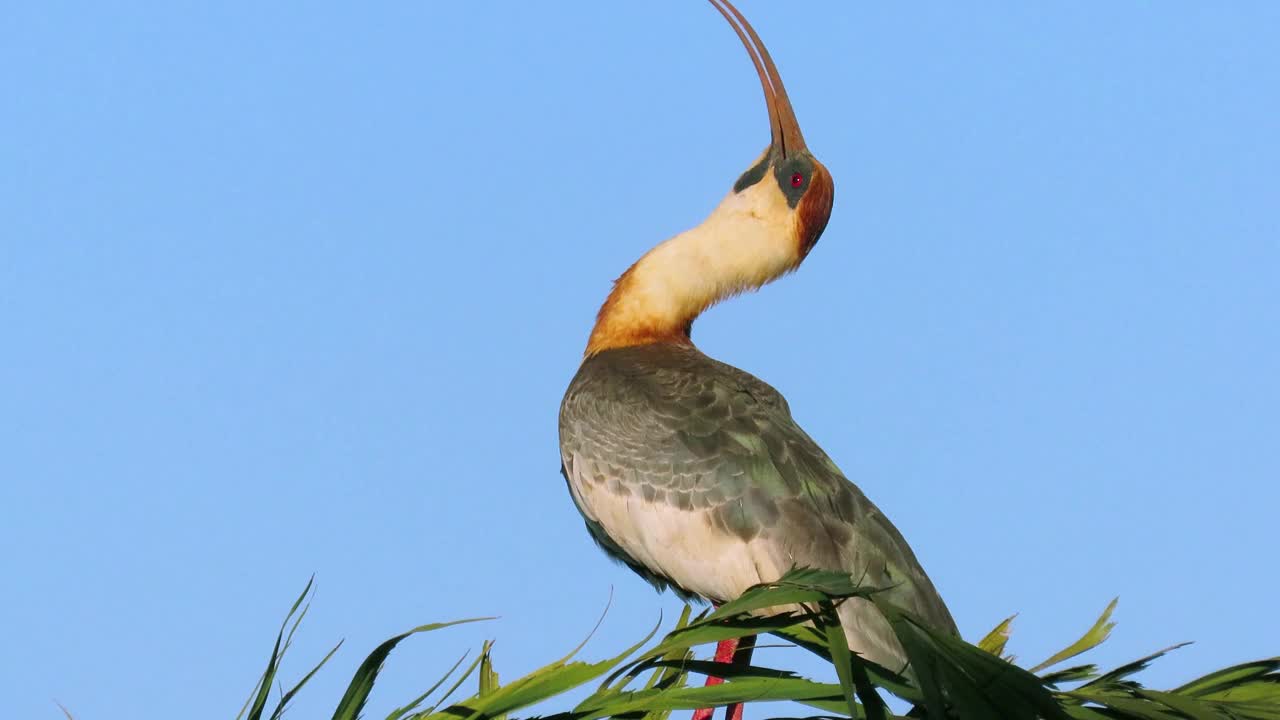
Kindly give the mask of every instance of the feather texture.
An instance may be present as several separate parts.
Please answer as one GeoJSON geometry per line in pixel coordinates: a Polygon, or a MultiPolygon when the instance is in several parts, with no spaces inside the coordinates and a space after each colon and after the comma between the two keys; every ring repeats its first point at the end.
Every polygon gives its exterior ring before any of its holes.
{"type": "MultiPolygon", "coordinates": [[[[588,357],[571,383],[560,409],[560,435],[564,477],[591,533],[604,550],[658,586],[717,602],[733,599],[751,585],[776,580],[794,566],[848,572],[871,586],[888,587],[888,598],[944,632],[957,632],[951,615],[901,534],[794,421],[785,400],[775,389],[750,374],[714,360],[688,345],[651,344],[606,350],[588,357]]],[[[900,670],[906,658],[884,618],[869,602],[855,599],[842,606],[841,615],[851,649],[884,666],[900,670]]]]}

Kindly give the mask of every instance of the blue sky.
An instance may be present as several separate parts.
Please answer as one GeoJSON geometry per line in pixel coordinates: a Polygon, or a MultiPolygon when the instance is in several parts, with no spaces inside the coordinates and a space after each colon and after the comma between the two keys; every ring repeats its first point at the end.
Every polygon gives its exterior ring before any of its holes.
{"type": "MultiPolygon", "coordinates": [[[[768,142],[759,85],[735,36],[706,2],[649,3],[22,3],[7,9],[0,30],[0,316],[0,558],[3,668],[13,717],[60,717],[54,699],[83,719],[235,714],[262,666],[281,616],[313,572],[319,588],[287,679],[342,637],[348,643],[295,706],[296,718],[330,711],[362,656],[384,638],[423,622],[493,614],[502,620],[412,640],[393,655],[370,715],[383,716],[488,636],[497,638],[498,669],[508,677],[560,656],[588,632],[613,589],[612,609],[587,654],[616,652],[680,606],[606,560],[588,540],[559,476],[555,413],[610,281],[649,246],[700,221],[768,142]]],[[[1116,663],[1189,638],[1199,643],[1154,667],[1149,679],[1168,686],[1203,670],[1280,652],[1274,562],[1280,456],[1280,146],[1280,3],[873,4],[741,2],[780,64],[808,142],[836,179],[836,207],[825,235],[798,275],[712,310],[694,328],[705,352],[757,374],[786,394],[799,421],[906,533],[970,639],[1018,611],[1012,650],[1033,663],[1072,639],[1118,594],[1118,630],[1096,659],[1116,663]]]]}

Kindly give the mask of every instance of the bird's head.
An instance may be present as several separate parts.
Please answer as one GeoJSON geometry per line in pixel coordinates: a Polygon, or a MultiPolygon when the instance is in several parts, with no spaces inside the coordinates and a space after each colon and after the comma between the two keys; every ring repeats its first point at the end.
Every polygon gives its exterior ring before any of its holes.
{"type": "Polygon", "coordinates": [[[825,230],[833,204],[833,180],[824,166],[809,152],[775,64],[751,25],[728,0],[710,0],[738,34],[757,71],[765,96],[771,130],[771,145],[741,177],[707,220],[653,248],[621,275],[601,308],[587,348],[587,356],[609,349],[652,343],[691,344],[690,333],[693,320],[710,305],[738,293],[759,287],[797,268],[825,230]]]}
{"type": "Polygon", "coordinates": [[[734,184],[730,205],[735,210],[745,209],[759,218],[772,221],[791,235],[796,251],[794,268],[814,246],[825,228],[832,209],[834,185],[830,174],[808,149],[778,70],[762,41],[745,17],[727,0],[709,0],[733,28],[749,54],[762,85],[771,126],[771,143],[761,156],[734,184]]]}

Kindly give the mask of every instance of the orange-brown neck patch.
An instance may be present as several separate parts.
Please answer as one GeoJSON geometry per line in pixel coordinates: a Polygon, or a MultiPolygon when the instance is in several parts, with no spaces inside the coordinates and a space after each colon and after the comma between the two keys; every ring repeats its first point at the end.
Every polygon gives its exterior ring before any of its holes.
{"type": "Polygon", "coordinates": [[[679,319],[674,322],[662,320],[656,313],[645,313],[644,308],[624,307],[624,299],[629,299],[636,291],[635,271],[638,263],[631,266],[616,282],[608,297],[597,313],[597,319],[590,336],[585,354],[589,356],[605,350],[657,343],[666,343],[692,346],[690,333],[694,316],[679,319]]]}
{"type": "Polygon", "coordinates": [[[800,258],[803,259],[816,244],[827,224],[832,210],[834,195],[834,182],[827,170],[819,163],[815,162],[813,174],[809,187],[797,207],[797,236],[800,258]]]}

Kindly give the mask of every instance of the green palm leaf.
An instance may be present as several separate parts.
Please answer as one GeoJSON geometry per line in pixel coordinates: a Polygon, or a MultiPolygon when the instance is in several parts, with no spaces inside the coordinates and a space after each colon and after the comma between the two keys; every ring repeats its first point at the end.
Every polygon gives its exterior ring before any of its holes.
{"type": "MultiPolygon", "coordinates": [[[[672,712],[740,703],[791,701],[812,707],[830,717],[896,720],[879,694],[885,691],[917,706],[907,717],[934,720],[1067,720],[1280,720],[1280,658],[1270,658],[1214,671],[1172,690],[1146,688],[1135,678],[1154,661],[1181,645],[1173,646],[1105,672],[1088,663],[1038,675],[1034,674],[1094,648],[1109,636],[1114,600],[1086,634],[1030,671],[1001,656],[1008,641],[1009,620],[1002,622],[976,646],[934,628],[888,601],[884,595],[838,574],[798,569],[776,582],[750,589],[734,602],[695,617],[688,606],[667,635],[650,645],[662,622],[634,645],[596,662],[574,660],[585,642],[560,660],[504,684],[493,665],[492,641],[432,704],[419,710],[456,672],[464,660],[460,659],[425,692],[390,713],[387,720],[503,720],[571,690],[600,684],[573,707],[547,714],[543,720],[596,720],[613,716],[631,720],[667,720],[672,712]],[[726,666],[693,658],[696,647],[721,640],[755,635],[770,632],[829,661],[835,682],[805,678],[787,669],[753,665],[726,666]],[[836,611],[837,604],[851,597],[867,598],[885,615],[910,660],[910,679],[865,661],[849,651],[836,611]],[[445,702],[479,669],[475,695],[449,704],[445,702]],[[690,673],[726,678],[723,685],[688,687],[690,673]],[[777,607],[800,608],[789,612],[768,614],[777,607]]],[[[363,710],[382,667],[396,645],[408,637],[459,623],[422,625],[383,642],[361,663],[334,713],[335,720],[355,720],[363,710]]],[[[311,582],[288,611],[267,663],[239,717],[260,720],[292,638],[306,612],[311,582]]],[[[297,693],[336,652],[336,646],[291,689],[283,694],[270,718],[279,719],[297,693]]]]}

